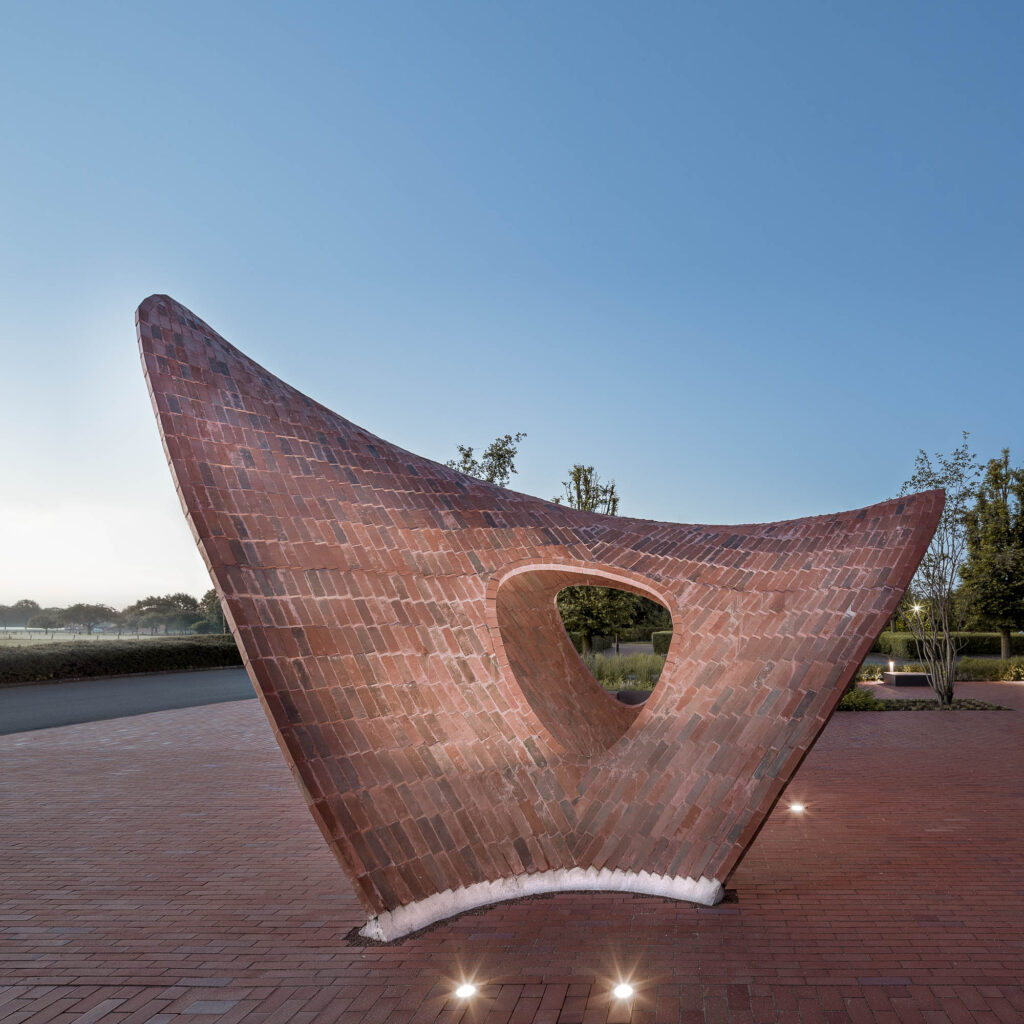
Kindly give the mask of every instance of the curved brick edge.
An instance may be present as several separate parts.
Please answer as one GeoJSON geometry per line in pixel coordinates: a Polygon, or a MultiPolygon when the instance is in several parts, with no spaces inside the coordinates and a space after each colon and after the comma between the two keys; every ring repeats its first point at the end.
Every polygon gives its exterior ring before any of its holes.
{"type": "Polygon", "coordinates": [[[370,918],[358,933],[365,938],[381,942],[390,942],[442,920],[479,907],[539,894],[577,891],[609,891],[659,896],[710,907],[720,902],[725,894],[723,884],[715,879],[670,877],[642,872],[572,868],[513,876],[443,892],[370,918]]]}

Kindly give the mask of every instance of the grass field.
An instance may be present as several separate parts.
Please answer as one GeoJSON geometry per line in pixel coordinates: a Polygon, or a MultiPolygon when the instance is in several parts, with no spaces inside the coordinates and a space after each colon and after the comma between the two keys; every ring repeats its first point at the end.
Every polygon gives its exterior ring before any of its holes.
{"type": "Polygon", "coordinates": [[[87,634],[83,632],[77,632],[58,630],[47,631],[41,630],[0,629],[0,646],[25,646],[43,643],[47,644],[65,641],[90,642],[117,641],[144,641],[165,639],[163,635],[126,632],[121,633],[111,632],[87,634]]]}
{"type": "Polygon", "coordinates": [[[601,685],[607,689],[651,689],[655,684],[664,666],[665,656],[653,654],[637,653],[638,654],[618,655],[592,654],[584,657],[584,662],[601,685]]]}

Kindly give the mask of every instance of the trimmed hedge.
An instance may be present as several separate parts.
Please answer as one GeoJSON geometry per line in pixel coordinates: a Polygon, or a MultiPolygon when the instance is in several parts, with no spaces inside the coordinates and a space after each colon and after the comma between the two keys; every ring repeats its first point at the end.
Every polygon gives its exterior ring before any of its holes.
{"type": "MultiPolygon", "coordinates": [[[[612,640],[595,634],[591,639],[591,653],[607,650],[612,646],[612,640]]],[[[583,655],[583,632],[574,631],[568,633],[571,642],[578,653],[583,655]]]]}
{"type": "MultiPolygon", "coordinates": [[[[964,658],[957,663],[954,676],[955,681],[1024,681],[1024,658],[1015,658],[1006,660],[986,658],[964,658]]],[[[917,663],[900,665],[900,671],[925,673],[927,669],[924,665],[917,663]]],[[[876,678],[863,669],[858,674],[859,681],[876,678]]]]}
{"type": "Polygon", "coordinates": [[[232,635],[208,635],[180,638],[116,641],[68,641],[30,645],[0,647],[0,686],[56,680],[99,677],[234,666],[243,664],[232,635]]]}
{"type": "Polygon", "coordinates": [[[955,675],[958,681],[1019,681],[1024,680],[1024,658],[1015,658],[1006,660],[994,659],[975,659],[965,658],[958,662],[955,675]]]}
{"type": "MultiPolygon", "coordinates": [[[[962,657],[1001,656],[1001,642],[999,633],[964,632],[956,634],[962,643],[957,653],[962,657]]],[[[875,650],[884,655],[894,658],[917,658],[918,654],[913,634],[908,632],[894,632],[886,631],[881,634],[875,646],[875,650]]],[[[1011,634],[1011,655],[1016,656],[1024,656],[1024,634],[1011,634]]]]}
{"type": "Polygon", "coordinates": [[[668,630],[663,631],[656,631],[651,634],[651,640],[655,654],[667,655],[672,637],[674,631],[668,630]]]}

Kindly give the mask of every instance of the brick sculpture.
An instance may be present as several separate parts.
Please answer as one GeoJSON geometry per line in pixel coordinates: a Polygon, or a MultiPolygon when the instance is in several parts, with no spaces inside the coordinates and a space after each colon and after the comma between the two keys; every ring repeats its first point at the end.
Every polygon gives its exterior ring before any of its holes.
{"type": "Polygon", "coordinates": [[[902,596],[931,538],[944,502],[937,490],[845,513],[764,525],[690,526],[584,513],[470,478],[383,441],[281,382],[168,296],[152,296],[136,312],[143,364],[166,451],[182,504],[276,736],[316,820],[370,917],[362,934],[387,941],[464,909],[531,893],[568,889],[630,890],[713,904],[902,596]],[[570,584],[611,586],[650,597],[670,610],[675,629],[663,674],[651,698],[638,708],[622,705],[596,685],[561,627],[554,596],[570,584]]]}

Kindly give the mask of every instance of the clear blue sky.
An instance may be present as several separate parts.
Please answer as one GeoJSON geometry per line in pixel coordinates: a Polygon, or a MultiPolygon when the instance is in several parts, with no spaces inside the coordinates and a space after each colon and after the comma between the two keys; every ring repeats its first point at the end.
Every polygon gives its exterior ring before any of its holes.
{"type": "Polygon", "coordinates": [[[624,514],[687,522],[765,521],[856,507],[896,494],[919,448],[950,450],[966,428],[983,459],[1009,445],[1020,462],[1024,303],[1024,4],[935,2],[809,3],[6,3],[0,9],[0,377],[0,602],[98,600],[120,605],[147,593],[209,586],[173,493],[137,363],[132,312],[145,295],[168,292],[288,382],[389,440],[443,462],[461,441],[482,446],[499,433],[526,430],[515,487],[550,498],[577,460],[618,481],[624,514]]]}

